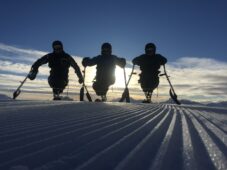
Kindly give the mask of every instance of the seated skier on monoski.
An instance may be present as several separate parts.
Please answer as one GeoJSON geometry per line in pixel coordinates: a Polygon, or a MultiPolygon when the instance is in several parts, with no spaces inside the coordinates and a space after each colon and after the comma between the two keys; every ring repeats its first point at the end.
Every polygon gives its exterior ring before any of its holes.
{"type": "Polygon", "coordinates": [[[156,48],[155,44],[151,43],[147,43],[145,47],[145,54],[143,54],[133,59],[133,64],[136,65],[140,66],[141,74],[140,73],[140,78],[138,82],[140,83],[142,89],[145,94],[146,99],[142,102],[147,103],[151,103],[151,99],[152,95],[154,89],[158,87],[159,83],[159,75],[160,71],[159,70],[161,66],[167,63],[167,59],[161,55],[160,54],[156,54],[156,48]]]}
{"type": "Polygon", "coordinates": [[[50,68],[50,75],[48,78],[48,82],[53,92],[53,100],[61,100],[60,95],[68,84],[68,78],[69,66],[73,67],[79,79],[79,81],[80,85],[83,81],[83,78],[79,67],[75,61],[69,54],[65,53],[63,49],[63,45],[61,41],[54,41],[52,44],[53,52],[45,55],[39,59],[33,64],[30,72],[28,76],[29,80],[33,80],[35,79],[38,72],[39,67],[44,64],[48,64],[50,68]]]}
{"type": "Polygon", "coordinates": [[[124,58],[120,58],[114,55],[112,55],[112,47],[110,43],[103,43],[101,49],[101,55],[95,56],[97,57],[89,58],[87,57],[83,59],[82,64],[84,67],[97,65],[96,70],[97,68],[96,75],[93,85],[93,88],[96,93],[96,95],[101,96],[101,100],[100,99],[96,99],[96,101],[103,101],[103,102],[107,100],[107,99],[106,95],[110,85],[114,84],[115,82],[115,71],[116,65],[117,65],[123,68],[126,64],[126,60],[124,58]]]}

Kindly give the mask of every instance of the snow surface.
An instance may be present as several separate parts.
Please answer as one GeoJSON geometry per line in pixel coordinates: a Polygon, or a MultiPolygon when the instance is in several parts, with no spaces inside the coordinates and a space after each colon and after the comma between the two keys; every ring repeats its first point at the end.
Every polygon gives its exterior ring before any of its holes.
{"type": "Polygon", "coordinates": [[[0,94],[0,101],[4,101],[11,100],[13,99],[8,96],[4,94],[0,94]]]}
{"type": "Polygon", "coordinates": [[[188,170],[212,170],[216,169],[227,170],[227,109],[188,105],[180,106],[168,104],[145,104],[105,103],[97,103],[66,101],[6,101],[0,103],[0,170],[28,170],[32,169],[37,170],[74,170],[78,169],[87,170],[160,170],[179,170],[183,169],[188,170]]]}

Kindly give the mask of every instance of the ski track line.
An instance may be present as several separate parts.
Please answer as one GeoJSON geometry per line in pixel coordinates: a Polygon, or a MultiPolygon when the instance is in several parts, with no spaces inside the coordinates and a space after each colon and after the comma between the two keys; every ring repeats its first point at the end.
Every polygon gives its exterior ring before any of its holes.
{"type": "MultiPolygon", "coordinates": [[[[222,114],[220,117],[220,113],[219,115],[218,113],[218,117],[215,117],[216,114],[217,116],[217,113],[211,112],[200,111],[199,114],[200,112],[202,117],[203,116],[205,118],[220,129],[227,134],[227,119],[225,114],[222,114]],[[220,118],[221,117],[221,120],[219,120],[220,118]]],[[[226,112],[227,114],[227,111],[226,112]]]]}
{"type": "Polygon", "coordinates": [[[13,111],[24,110],[22,109],[32,108],[47,107],[52,106],[61,105],[72,104],[70,103],[64,103],[56,102],[42,103],[44,102],[36,103],[28,103],[30,102],[23,104],[24,103],[19,104],[21,103],[16,104],[12,102],[8,105],[6,105],[0,106],[1,107],[0,110],[0,115],[3,112],[9,111],[9,110],[13,111]],[[13,104],[13,108],[12,106],[13,104]]]}
{"type": "Polygon", "coordinates": [[[133,170],[140,169],[148,169],[149,166],[151,161],[152,161],[153,157],[157,151],[157,150],[160,146],[158,145],[162,143],[161,141],[164,137],[164,135],[167,130],[169,124],[173,115],[170,111],[170,108],[167,112],[166,110],[165,116],[159,122],[149,133],[149,134],[144,137],[127,155],[116,167],[115,169],[118,170],[129,169],[133,170]],[[158,134],[160,135],[156,136],[154,136],[158,134]],[[141,159],[142,157],[143,161],[141,159]],[[153,147],[148,147],[151,146],[153,147]]]}
{"type": "Polygon", "coordinates": [[[194,117],[200,124],[204,129],[212,140],[214,142],[215,146],[217,146],[224,156],[226,159],[227,157],[227,135],[221,131],[212,124],[209,123],[211,122],[204,122],[204,121],[200,119],[200,117],[195,116],[195,113],[191,113],[194,117]]]}
{"type": "Polygon", "coordinates": [[[200,106],[186,105],[179,106],[172,104],[144,104],[136,103],[132,104],[124,103],[99,103],[64,101],[19,101],[14,101],[0,102],[0,170],[14,170],[15,166],[21,166],[28,170],[111,170],[168,170],[172,169],[177,170],[227,170],[227,120],[226,109],[200,106]]]}
{"type": "Polygon", "coordinates": [[[183,169],[186,170],[198,170],[194,154],[195,154],[195,152],[192,143],[192,136],[190,134],[189,127],[185,117],[185,115],[182,110],[182,109],[177,108],[179,109],[177,109],[180,114],[182,123],[182,129],[183,145],[183,149],[182,147],[183,153],[182,152],[183,161],[183,169]]]}
{"type": "Polygon", "coordinates": [[[176,124],[179,123],[179,117],[177,120],[177,112],[175,108],[173,111],[173,117],[170,124],[168,129],[163,140],[160,145],[160,148],[159,148],[155,157],[152,162],[154,162],[150,165],[149,170],[159,170],[164,169],[163,164],[164,166],[163,162],[165,162],[165,159],[171,159],[171,154],[168,154],[168,151],[171,146],[172,145],[170,144],[175,145],[173,142],[173,135],[177,129],[175,128],[177,128],[176,124]]]}
{"type": "MultiPolygon", "coordinates": [[[[40,124],[44,126],[46,122],[47,123],[60,123],[59,120],[62,121],[63,118],[63,121],[68,120],[72,121],[72,117],[73,118],[75,119],[75,115],[78,121],[85,120],[87,119],[87,116],[91,116],[91,118],[99,117],[100,115],[100,114],[92,112],[93,113],[94,113],[92,117],[91,115],[93,114],[85,114],[87,113],[77,111],[69,114],[68,113],[63,111],[59,116],[58,118],[56,114],[54,120],[51,114],[50,114],[52,110],[46,111],[47,110],[43,110],[41,114],[36,115],[36,117],[30,117],[23,120],[23,117],[20,117],[20,119],[15,121],[16,120],[12,120],[5,122],[6,123],[11,125],[6,126],[3,125],[5,124],[1,122],[6,130],[9,126],[11,127],[12,125],[9,123],[13,123],[14,124],[14,128],[16,129],[20,128],[21,125],[22,127],[22,129],[27,127],[24,127],[23,124],[23,123],[27,123],[29,124],[24,124],[29,126],[30,124],[34,125],[38,125],[40,124]],[[39,117],[39,121],[37,121],[37,117],[39,117]],[[70,117],[65,117],[68,116],[70,117]],[[57,121],[56,119],[57,117],[57,121]],[[48,116],[50,117],[47,117],[48,116]],[[40,119],[41,118],[43,119],[40,119]]],[[[106,114],[108,115],[109,113],[112,114],[112,110],[108,110],[106,114]]],[[[1,131],[2,129],[4,130],[2,126],[1,131]]],[[[113,112],[115,112],[114,109],[113,112]]],[[[29,115],[32,116],[34,115],[29,115]]]]}
{"type": "MultiPolygon", "coordinates": [[[[99,145],[97,147],[101,146],[101,147],[103,146],[99,144],[101,143],[96,143],[99,145]]],[[[142,122],[138,125],[136,126],[139,126],[144,123],[142,122]]],[[[118,127],[117,130],[121,128],[122,126],[122,125],[118,127]]],[[[89,145],[91,146],[91,150],[94,145],[89,145]]],[[[101,138],[104,138],[102,137],[106,135],[101,135],[101,138]]],[[[145,118],[144,116],[143,119],[142,117],[140,121],[145,118]]],[[[112,140],[112,138],[110,138],[110,143],[112,140]]],[[[135,121],[138,122],[138,119],[137,121],[138,117],[135,121]]],[[[110,129],[106,132],[111,131],[111,129],[110,129]]],[[[121,135],[120,138],[123,136],[120,134],[118,135],[121,135]]],[[[89,140],[87,139],[85,138],[85,140],[89,140]]],[[[126,126],[128,126],[127,123],[126,126]]],[[[117,136],[112,136],[115,137],[117,136]]],[[[123,126],[125,126],[124,124],[123,126]]],[[[96,129],[95,131],[97,131],[96,129]]],[[[97,149],[96,147],[95,149],[97,149]]],[[[147,116],[146,115],[146,117],[147,117],[147,116]]],[[[138,123],[137,122],[137,124],[138,124],[138,123]]],[[[108,133],[108,135],[109,135],[109,134],[108,133]]],[[[86,136],[85,135],[85,137],[86,137],[86,136]]],[[[91,137],[92,137],[92,136],[91,135],[91,137]]],[[[93,140],[94,140],[94,139],[93,138],[93,140]]],[[[95,138],[95,140],[96,140],[96,139],[95,138]]],[[[106,144],[106,141],[105,142],[106,144]]],[[[85,149],[86,149],[86,148],[85,147],[85,149]]],[[[79,148],[79,150],[80,150],[80,149],[79,148]]],[[[95,154],[95,153],[94,152],[94,154],[95,154]]],[[[86,156],[87,156],[87,155],[86,154],[86,156]]],[[[55,168],[54,167],[54,169],[55,169],[55,168]]],[[[64,169],[65,169],[65,168],[64,167],[64,169]]]]}
{"type": "MultiPolygon", "coordinates": [[[[46,116],[51,116],[52,120],[53,115],[51,115],[51,109],[49,108],[50,111],[49,112],[45,110],[39,111],[42,113],[39,113],[37,117],[43,116],[41,117],[45,118],[44,121],[46,120],[46,116]]],[[[61,118],[62,120],[62,113],[64,113],[65,115],[64,111],[64,107],[61,114],[61,112],[58,111],[59,114],[60,112],[60,115],[58,115],[60,119],[61,118]]],[[[20,117],[18,118],[20,118],[19,122],[21,122],[21,120],[22,120],[25,121],[25,120],[23,120],[23,119],[22,115],[20,115],[20,117]]],[[[14,119],[13,121],[14,125],[16,123],[14,119]]],[[[76,113],[70,113],[72,115],[76,113]]],[[[28,120],[27,121],[32,121],[30,119],[28,120]]],[[[81,114],[81,117],[83,115],[85,114],[81,114]]],[[[73,110],[69,111],[72,112],[73,112],[73,110]]],[[[9,119],[8,116],[7,119],[9,119]]],[[[9,123],[9,121],[6,122],[9,123]]],[[[60,109],[62,108],[57,108],[60,109]]],[[[67,111],[66,113],[68,114],[67,111]]],[[[56,117],[57,115],[54,116],[56,117]]],[[[80,115],[76,115],[79,116],[80,116],[80,115]]],[[[52,111],[54,111],[53,109],[52,111]]],[[[95,114],[97,114],[96,112],[95,114]]],[[[41,123],[43,123],[42,121],[41,123]]],[[[28,117],[28,114],[27,115],[28,117]]]]}
{"type": "Polygon", "coordinates": [[[97,131],[97,130],[96,129],[96,131],[97,131]]]}
{"type": "Polygon", "coordinates": [[[211,162],[213,165],[215,169],[219,170],[223,170],[227,169],[227,160],[225,156],[222,152],[217,146],[209,135],[208,133],[196,119],[189,111],[185,109],[186,110],[184,110],[187,115],[190,119],[194,127],[197,131],[199,136],[200,137],[207,152],[211,162]]]}
{"type": "Polygon", "coordinates": [[[77,168],[78,169],[91,169],[94,165],[99,169],[106,169],[110,168],[119,162],[116,160],[118,160],[127,154],[127,152],[123,152],[123,153],[118,155],[117,153],[125,150],[128,151],[135,147],[136,143],[142,139],[152,128],[154,128],[165,115],[164,111],[163,109],[160,113],[138,128],[133,130],[132,132],[122,138],[118,141],[114,143],[110,146],[98,153],[92,157],[87,161],[77,168]],[[110,161],[111,157],[113,157],[112,161],[110,161]],[[110,158],[110,154],[112,155],[110,158]]]}
{"type": "Polygon", "coordinates": [[[223,148],[221,150],[225,151],[225,156],[227,156],[227,135],[220,127],[216,125],[212,122],[208,121],[207,120],[200,112],[193,112],[190,110],[189,110],[190,112],[203,127],[208,133],[211,137],[212,135],[214,139],[215,138],[216,141],[219,140],[218,143],[219,143],[218,146],[222,146],[223,145],[223,148]],[[222,144],[220,144],[221,142],[222,144]]]}
{"type": "Polygon", "coordinates": [[[59,160],[52,162],[51,162],[44,166],[44,167],[48,167],[48,169],[54,169],[59,166],[64,166],[64,169],[68,169],[65,167],[71,166],[75,166],[85,161],[91,157],[93,155],[94,155],[105,147],[109,147],[115,141],[117,141],[129,133],[134,129],[139,127],[156,115],[160,112],[157,110],[154,111],[149,113],[150,114],[143,113],[144,116],[134,121],[130,121],[129,123],[119,127],[120,128],[114,129],[116,130],[112,129],[108,134],[104,135],[99,138],[94,139],[90,142],[76,150],[68,156],[64,157],[59,160]],[[94,149],[94,146],[98,146],[96,147],[94,149]],[[99,144],[104,143],[101,145],[99,144]]]}
{"type": "Polygon", "coordinates": [[[24,142],[31,143],[40,139],[48,138],[49,137],[54,136],[57,134],[61,134],[67,132],[65,131],[69,132],[79,128],[79,129],[86,128],[90,125],[88,124],[94,124],[102,122],[103,123],[109,120],[118,122],[120,119],[127,118],[130,114],[132,115],[136,113],[135,110],[133,113],[131,112],[126,113],[122,115],[123,112],[120,113],[122,114],[115,114],[111,116],[105,117],[104,115],[103,117],[98,119],[98,120],[93,119],[92,118],[90,122],[88,122],[77,124],[73,122],[72,121],[72,125],[62,126],[56,129],[56,128],[51,130],[45,129],[45,130],[43,133],[42,131],[31,135],[25,134],[26,135],[25,137],[23,136],[20,138],[15,139],[10,141],[10,140],[3,142],[0,143],[0,148],[10,148],[6,146],[9,145],[13,146],[14,144],[18,146],[19,145],[18,143],[20,142],[22,146],[24,142]]]}
{"type": "MultiPolygon", "coordinates": [[[[4,130],[8,128],[9,127],[13,129],[10,131],[6,131],[9,133],[14,131],[12,130],[15,129],[16,134],[19,128],[20,131],[20,126],[22,126],[21,129],[21,130],[25,129],[31,125],[29,124],[36,125],[45,126],[51,123],[58,123],[60,118],[60,121],[65,120],[65,116],[71,116],[67,119],[72,119],[73,116],[75,119],[75,113],[76,115],[76,120],[77,118],[79,122],[80,121],[79,117],[82,117],[84,121],[86,119],[87,119],[86,117],[88,114],[84,115],[84,113],[79,111],[76,111],[73,113],[68,114],[66,109],[65,113],[63,110],[62,113],[59,115],[54,115],[55,117],[53,120],[53,114],[50,113],[54,111],[52,110],[48,111],[44,110],[43,112],[38,114],[33,117],[33,115],[30,114],[32,113],[27,113],[27,117],[29,114],[29,118],[26,118],[29,120],[23,120],[23,117],[20,117],[20,125],[15,125],[15,122],[11,120],[14,123],[10,123],[8,119],[4,121],[7,123],[9,123],[10,124],[6,127],[0,129],[3,130],[4,130]],[[37,119],[38,117],[39,121],[37,119]],[[32,117],[30,117],[31,115],[32,117]],[[41,118],[43,119],[40,119],[41,118]]],[[[96,113],[92,114],[93,112],[89,114],[91,115],[99,116],[101,115],[96,113]]],[[[115,112],[116,108],[114,111],[108,110],[107,113],[114,114],[110,112],[115,112]]],[[[19,114],[17,117],[20,116],[19,114]]],[[[3,123],[0,124],[4,125],[3,123]]],[[[72,109],[71,112],[73,112],[72,109]]],[[[59,107],[58,110],[59,112],[59,107]]],[[[119,111],[120,113],[120,110],[119,111]]]]}
{"type": "MultiPolygon", "coordinates": [[[[0,136],[0,140],[10,140],[10,138],[17,138],[17,136],[24,135],[34,134],[35,132],[38,133],[44,133],[42,134],[49,133],[52,129],[52,131],[56,131],[63,128],[68,128],[71,126],[75,127],[84,125],[83,126],[87,125],[89,120],[91,121],[89,123],[97,122],[116,117],[119,115],[123,114],[127,111],[120,111],[120,113],[114,113],[117,111],[113,111],[114,115],[113,114],[109,114],[110,111],[108,111],[103,117],[102,115],[104,114],[94,114],[97,116],[90,116],[92,117],[87,116],[87,119],[85,118],[78,120],[76,115],[74,115],[73,120],[71,117],[71,120],[64,120],[62,124],[59,120],[59,122],[51,122],[53,121],[48,122],[48,124],[44,126],[33,126],[33,125],[28,127],[24,129],[21,129],[13,133],[13,135],[11,131],[11,134],[7,134],[6,136],[0,136]],[[43,132],[44,130],[45,132],[43,132]]],[[[130,114],[130,113],[131,112],[127,113],[130,114]]],[[[40,124],[42,124],[41,122],[40,124]]],[[[31,137],[30,135],[29,137],[31,137]]],[[[22,137],[23,139],[23,136],[22,137]]]]}
{"type": "MultiPolygon", "coordinates": [[[[39,146],[41,143],[39,142],[46,143],[48,145],[52,141],[51,143],[54,143],[56,139],[58,141],[68,139],[65,137],[69,137],[69,138],[76,132],[80,132],[80,134],[82,134],[86,131],[80,131],[83,129],[90,131],[91,129],[101,127],[106,124],[107,125],[114,121],[115,119],[110,119],[108,120],[100,123],[100,122],[93,124],[92,124],[87,127],[81,127],[77,129],[74,129],[74,128],[70,131],[63,131],[63,133],[61,134],[57,134],[59,133],[52,135],[54,136],[46,136],[48,137],[41,140],[35,141],[33,142],[27,141],[28,144],[22,147],[18,146],[15,148],[9,148],[11,149],[6,151],[5,150],[2,154],[0,151],[0,155],[5,153],[5,152],[9,154],[10,150],[11,152],[12,153],[17,150],[17,152],[15,153],[19,154],[19,152],[18,151],[21,150],[21,152],[28,147],[34,147],[36,146],[40,148],[39,146]]],[[[116,119],[120,119],[121,118],[116,118],[116,119]]]]}
{"type": "MultiPolygon", "coordinates": [[[[221,112],[220,109],[214,108],[210,110],[204,109],[206,110],[200,110],[202,109],[195,110],[196,112],[200,112],[203,116],[207,118],[207,120],[208,120],[215,124],[220,126],[225,127],[225,132],[227,132],[227,116],[226,118],[227,109],[221,109],[221,112]],[[214,112],[215,111],[217,112],[214,112]]],[[[193,109],[190,110],[193,110],[194,111],[193,109]]]]}
{"type": "MultiPolygon", "coordinates": [[[[100,113],[93,113],[93,112],[88,115],[89,114],[84,115],[84,113],[77,113],[80,111],[77,111],[76,115],[75,113],[71,113],[71,115],[68,119],[67,121],[72,122],[72,118],[78,121],[78,122],[81,121],[86,121],[90,119],[98,119],[101,115],[101,119],[103,119],[104,117],[111,116],[115,116],[112,114],[118,111],[114,110],[115,111],[108,110],[104,116],[103,115],[102,113],[98,114],[100,113]],[[79,118],[80,114],[81,115],[82,119],[79,118]],[[96,116],[93,116],[94,115],[96,116]]],[[[58,121],[60,120],[56,120],[51,119],[47,120],[47,123],[52,125],[52,124],[56,124],[61,123],[58,121]]],[[[61,120],[60,121],[62,121],[62,118],[64,123],[65,119],[65,115],[67,115],[66,113],[62,113],[60,116],[61,120]]],[[[35,118],[38,125],[42,126],[43,123],[43,120],[37,120],[37,118],[35,118]]],[[[49,115],[44,113],[40,114],[42,115],[44,119],[45,117],[45,115],[49,115]]],[[[119,111],[120,113],[118,114],[122,114],[120,109],[119,111]]],[[[33,121],[32,123],[32,127],[34,125],[33,121]]],[[[45,123],[43,126],[45,127],[46,125],[45,123]]],[[[24,130],[23,128],[20,130],[24,130]]],[[[123,109],[122,112],[124,112],[123,109]]],[[[52,117],[54,116],[52,115],[51,115],[52,117]]],[[[18,127],[15,128],[18,129],[18,127]]],[[[18,132],[16,131],[15,131],[16,133],[18,132]]],[[[30,126],[29,128],[31,128],[30,126]]],[[[38,126],[37,128],[39,128],[38,126]]]]}
{"type": "MultiPolygon", "coordinates": [[[[18,148],[16,153],[19,151],[22,153],[24,151],[25,147],[27,148],[27,147],[33,147],[34,148],[34,146],[32,146],[32,144],[30,144],[28,146],[24,146],[22,149],[21,147],[18,148]]],[[[39,145],[41,145],[40,142],[36,142],[35,144],[37,145],[37,147],[39,147],[40,148],[40,146],[39,145]]],[[[63,136],[64,138],[59,138],[59,140],[63,140],[62,143],[63,141],[68,139],[63,136]]],[[[11,150],[12,151],[11,154],[15,154],[15,149],[11,150]]],[[[53,142],[56,141],[54,140],[53,142]]],[[[56,138],[56,135],[55,138],[56,138]]],[[[46,143],[49,144],[49,143],[46,143]]],[[[37,151],[37,148],[36,148],[37,151]]],[[[102,130],[102,128],[101,129],[102,130]]],[[[58,142],[60,142],[58,141],[58,142]]],[[[29,149],[28,150],[29,151],[29,149]]],[[[69,132],[70,133],[70,132],[69,132]]],[[[71,134],[70,134],[71,135],[71,134]]],[[[48,148],[47,148],[48,149],[48,148]]],[[[6,158],[5,159],[6,159],[6,158]]]]}

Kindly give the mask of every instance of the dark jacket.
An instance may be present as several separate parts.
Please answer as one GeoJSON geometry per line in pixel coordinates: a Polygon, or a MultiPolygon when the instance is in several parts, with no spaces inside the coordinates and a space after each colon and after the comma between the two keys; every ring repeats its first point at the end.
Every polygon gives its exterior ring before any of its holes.
{"type": "Polygon", "coordinates": [[[115,81],[115,71],[116,65],[121,66],[119,67],[124,67],[126,63],[125,59],[124,58],[120,58],[114,55],[99,55],[95,57],[90,59],[91,58],[86,58],[83,62],[84,64],[82,65],[91,66],[97,65],[96,70],[97,68],[96,76],[96,80],[111,79],[115,81]]]}
{"type": "Polygon", "coordinates": [[[156,54],[152,56],[144,54],[133,59],[133,64],[140,66],[141,74],[142,77],[153,77],[158,76],[159,72],[160,66],[166,64],[167,60],[166,58],[159,54],[156,54]]]}
{"type": "Polygon", "coordinates": [[[64,79],[68,79],[69,66],[70,67],[71,65],[74,69],[79,79],[82,79],[82,75],[80,69],[77,64],[72,57],[68,54],[64,52],[63,52],[59,54],[54,53],[50,53],[44,56],[39,59],[32,65],[32,69],[36,71],[38,71],[38,69],[41,65],[49,63],[48,64],[48,65],[50,68],[50,77],[56,77],[64,79]]]}

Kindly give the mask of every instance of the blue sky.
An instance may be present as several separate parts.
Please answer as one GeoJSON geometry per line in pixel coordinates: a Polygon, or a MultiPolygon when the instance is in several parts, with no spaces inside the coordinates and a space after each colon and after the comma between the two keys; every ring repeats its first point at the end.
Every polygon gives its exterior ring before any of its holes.
{"type": "MultiPolygon", "coordinates": [[[[57,39],[61,40],[64,44],[65,51],[74,56],[75,60],[80,64],[82,57],[92,57],[100,53],[100,47],[103,42],[110,42],[113,47],[113,53],[119,56],[124,57],[130,62],[135,57],[143,53],[145,44],[149,42],[154,42],[157,46],[157,52],[165,56],[169,61],[167,67],[173,83],[180,98],[202,101],[214,101],[227,100],[227,74],[227,50],[226,46],[227,34],[227,11],[226,13],[227,3],[225,0],[202,0],[198,1],[194,0],[105,0],[41,0],[37,1],[23,0],[18,1],[14,0],[2,0],[0,8],[0,19],[1,23],[0,34],[0,91],[11,91],[17,87],[18,83],[29,70],[31,64],[44,54],[52,51],[51,46],[52,41],[57,39]]],[[[27,90],[50,91],[46,80],[44,80],[48,74],[48,69],[46,66],[41,68],[39,75],[35,81],[29,81],[26,86],[27,90]]],[[[159,92],[168,97],[168,85],[165,80],[161,80],[159,92]]],[[[123,87],[123,83],[122,70],[118,70],[116,87],[123,87]]],[[[141,90],[137,82],[138,76],[132,79],[131,87],[141,90]]],[[[87,82],[91,84],[93,77],[94,70],[90,69],[87,82]]],[[[77,81],[75,75],[71,72],[72,85],[77,81]]]]}
{"type": "Polygon", "coordinates": [[[125,57],[129,60],[144,52],[144,45],[148,42],[153,42],[157,44],[158,52],[167,57],[171,62],[178,58],[188,56],[215,58],[223,61],[227,61],[226,57],[227,51],[226,45],[227,33],[227,14],[226,10],[227,4],[226,0],[199,0],[175,0],[171,1],[165,0],[97,0],[93,1],[89,0],[41,0],[37,1],[23,0],[18,1],[14,0],[2,0],[0,8],[1,32],[0,30],[1,43],[19,46],[19,47],[36,49],[44,51],[51,51],[50,45],[53,40],[58,39],[62,40],[65,46],[66,51],[72,54],[82,56],[94,56],[99,53],[101,44],[106,41],[112,43],[114,53],[120,56],[125,57]]]}

